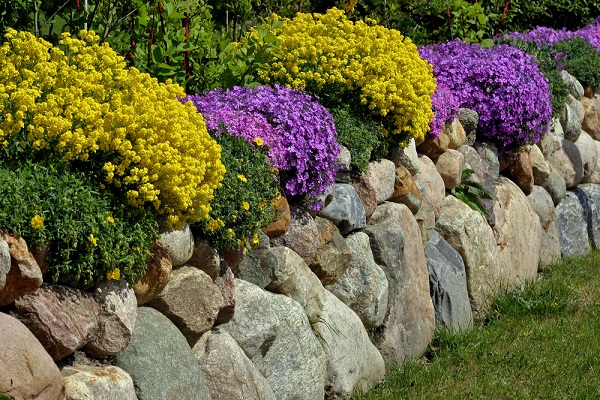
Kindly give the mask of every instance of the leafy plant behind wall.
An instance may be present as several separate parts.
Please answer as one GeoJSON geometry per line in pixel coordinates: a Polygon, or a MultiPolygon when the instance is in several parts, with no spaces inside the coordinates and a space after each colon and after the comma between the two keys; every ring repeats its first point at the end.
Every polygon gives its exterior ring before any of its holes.
{"type": "Polygon", "coordinates": [[[487,199],[492,200],[493,198],[492,194],[484,187],[479,182],[469,179],[474,172],[472,169],[463,169],[461,177],[461,183],[455,188],[451,189],[450,193],[473,209],[481,214],[487,219],[489,215],[482,204],[481,199],[487,199]]]}

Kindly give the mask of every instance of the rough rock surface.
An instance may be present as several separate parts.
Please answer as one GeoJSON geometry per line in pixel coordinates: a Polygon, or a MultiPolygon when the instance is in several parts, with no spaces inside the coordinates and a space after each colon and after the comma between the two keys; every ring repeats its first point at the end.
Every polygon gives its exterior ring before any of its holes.
{"type": "Polygon", "coordinates": [[[225,306],[222,294],[218,286],[214,284],[211,278],[201,270],[193,267],[184,266],[173,270],[171,279],[163,291],[155,298],[146,304],[159,311],[171,320],[179,329],[188,341],[191,346],[207,331],[214,325],[220,309],[225,306]]]}
{"type": "Polygon", "coordinates": [[[319,232],[313,217],[307,212],[301,208],[290,206],[291,214],[291,219],[290,226],[287,232],[283,235],[271,240],[271,246],[285,246],[291,248],[303,258],[307,263],[315,257],[318,247],[319,232]]]}
{"type": "Polygon", "coordinates": [[[465,131],[466,136],[466,140],[465,144],[470,146],[474,144],[476,137],[476,130],[478,125],[479,117],[476,111],[470,109],[464,108],[459,108],[459,120],[462,126],[465,131]]]}
{"type": "Polygon", "coordinates": [[[579,138],[574,144],[578,149],[582,160],[583,170],[583,174],[581,182],[585,182],[590,180],[591,176],[596,169],[598,157],[598,155],[594,139],[586,132],[582,130],[579,138]]]}
{"type": "Polygon", "coordinates": [[[422,194],[409,171],[401,165],[396,168],[394,191],[392,195],[388,200],[394,202],[405,204],[415,215],[421,206],[422,200],[422,194]]]}
{"type": "Polygon", "coordinates": [[[132,377],[135,387],[137,398],[141,400],[172,399],[199,400],[210,400],[211,396],[201,370],[185,338],[177,328],[161,313],[149,307],[139,307],[137,322],[129,346],[115,356],[115,365],[124,370],[132,377]]]}
{"type": "Polygon", "coordinates": [[[457,332],[466,330],[472,326],[473,320],[467,287],[466,273],[464,263],[459,253],[450,246],[435,230],[425,250],[425,256],[429,273],[430,293],[435,311],[435,323],[445,325],[449,330],[457,332]]]}
{"type": "Polygon", "coordinates": [[[573,192],[578,198],[583,207],[584,207],[587,231],[590,244],[593,248],[600,248],[600,185],[592,184],[581,184],[573,192]]]}
{"type": "Polygon", "coordinates": [[[436,223],[436,229],[440,234],[454,249],[458,251],[464,261],[467,274],[467,286],[474,311],[483,311],[488,308],[492,299],[499,291],[501,284],[500,265],[496,240],[491,227],[485,222],[485,218],[479,213],[471,209],[464,203],[452,196],[446,196],[441,214],[436,223]]]}
{"type": "Polygon", "coordinates": [[[98,316],[100,312],[100,308],[91,294],[80,290],[64,286],[43,284],[39,289],[34,292],[18,298],[15,302],[15,306],[18,317],[31,331],[37,338],[54,360],[59,360],[71,354],[88,343],[92,338],[98,326],[98,316]]]}
{"type": "Polygon", "coordinates": [[[342,235],[346,235],[354,230],[362,228],[366,226],[366,214],[365,209],[356,191],[352,185],[346,184],[334,184],[334,190],[333,199],[318,215],[329,220],[336,224],[342,235]]]}
{"type": "Polygon", "coordinates": [[[529,281],[533,281],[537,276],[542,236],[542,230],[538,215],[531,206],[526,196],[516,184],[504,177],[500,177],[495,192],[496,200],[494,204],[496,223],[493,229],[496,239],[501,272],[501,282],[507,288],[522,286],[529,281]]]}
{"type": "Polygon", "coordinates": [[[0,292],[4,288],[6,281],[6,277],[11,267],[11,261],[10,252],[8,244],[4,239],[0,238],[0,292]]]}
{"type": "Polygon", "coordinates": [[[542,152],[538,146],[534,145],[530,147],[530,153],[529,153],[535,185],[540,185],[544,183],[548,178],[550,171],[547,161],[546,161],[542,152]]]}
{"type": "Polygon", "coordinates": [[[588,133],[594,140],[600,140],[600,111],[596,102],[593,100],[586,97],[582,97],[581,101],[584,108],[585,117],[582,123],[582,129],[588,133]]]}
{"type": "Polygon", "coordinates": [[[568,104],[565,104],[565,110],[560,118],[560,122],[564,133],[564,138],[569,141],[574,142],[578,139],[581,132],[581,123],[577,114],[568,104]]]}
{"type": "Polygon", "coordinates": [[[305,312],[297,302],[283,295],[269,293],[248,282],[236,278],[237,299],[236,312],[231,322],[220,326],[230,334],[269,383],[277,399],[286,399],[311,400],[324,398],[324,389],[326,377],[326,359],[323,348],[313,333],[305,312]]]}
{"type": "Polygon", "coordinates": [[[582,85],[576,78],[569,74],[566,70],[560,71],[561,77],[564,83],[568,86],[570,94],[576,99],[579,100],[583,97],[584,93],[584,89],[582,85]]]}
{"type": "Polygon", "coordinates": [[[317,216],[315,219],[319,234],[319,246],[316,254],[309,264],[310,269],[316,274],[324,285],[332,284],[338,280],[340,276],[344,273],[350,264],[352,257],[351,250],[337,228],[331,221],[317,216]]]}
{"type": "Polygon", "coordinates": [[[395,171],[395,165],[392,161],[385,159],[380,159],[382,160],[370,162],[367,171],[364,173],[365,177],[370,183],[373,188],[377,204],[379,204],[385,201],[391,196],[394,191],[394,185],[395,181],[394,177],[395,171]]]}
{"type": "Polygon", "coordinates": [[[550,194],[543,188],[536,185],[533,191],[528,197],[529,202],[539,218],[542,229],[542,236],[540,250],[539,271],[543,271],[549,266],[561,260],[559,235],[557,217],[555,207],[550,194]]]}
{"type": "Polygon", "coordinates": [[[408,144],[405,148],[399,148],[392,150],[390,158],[395,164],[397,166],[402,166],[406,168],[413,176],[418,172],[420,167],[414,139],[411,138],[408,144]]]}
{"type": "Polygon", "coordinates": [[[230,399],[243,400],[277,400],[267,381],[256,368],[233,338],[224,330],[217,328],[204,334],[192,349],[203,373],[213,400],[226,400],[230,399]]]}
{"type": "Polygon", "coordinates": [[[233,317],[235,310],[235,288],[234,275],[230,267],[225,262],[221,262],[221,270],[218,277],[214,281],[215,284],[219,289],[223,298],[224,304],[219,310],[214,325],[220,325],[229,322],[233,317]]]}
{"type": "Polygon", "coordinates": [[[138,305],[142,305],[154,298],[162,291],[167,284],[171,276],[172,268],[171,259],[165,245],[158,240],[152,250],[152,257],[148,263],[148,267],[144,276],[132,286],[137,299],[138,305]]]}
{"type": "Polygon", "coordinates": [[[428,199],[424,199],[421,206],[415,216],[420,231],[423,247],[425,247],[430,238],[431,233],[435,227],[435,215],[432,204],[428,199]]]}
{"type": "Polygon", "coordinates": [[[219,276],[221,260],[218,251],[213,247],[212,247],[208,241],[200,236],[194,235],[194,248],[192,256],[185,265],[197,268],[201,270],[211,277],[214,280],[219,276]]]}
{"type": "Polygon", "coordinates": [[[549,167],[550,173],[547,180],[541,185],[550,195],[555,205],[559,204],[566,194],[566,184],[562,172],[555,167],[549,162],[549,167]]]}
{"type": "Polygon", "coordinates": [[[446,133],[445,129],[442,129],[438,137],[434,137],[430,135],[426,135],[425,139],[422,143],[417,146],[417,151],[427,156],[431,159],[436,159],[443,153],[449,149],[450,139],[446,133]]]}
{"type": "Polygon", "coordinates": [[[575,187],[581,182],[584,174],[583,161],[578,147],[573,143],[565,139],[563,142],[563,147],[559,150],[553,153],[549,160],[553,167],[562,174],[565,181],[566,187],[568,189],[575,187]]]}
{"type": "Polygon", "coordinates": [[[137,400],[133,380],[125,371],[120,368],[109,365],[101,367],[87,366],[78,366],[74,367],[66,367],[60,372],[65,376],[64,381],[65,388],[64,395],[64,399],[73,399],[120,400],[137,400]]]}
{"type": "Polygon", "coordinates": [[[449,140],[449,149],[453,149],[455,150],[464,145],[467,139],[465,131],[459,119],[456,118],[450,122],[446,122],[443,128],[448,136],[449,140]]]}
{"type": "Polygon", "coordinates": [[[401,362],[407,357],[419,357],[425,352],[433,336],[434,324],[434,310],[429,291],[429,280],[423,245],[419,238],[419,227],[413,215],[406,206],[393,203],[383,203],[371,217],[370,225],[363,231],[370,237],[374,258],[385,272],[389,285],[388,313],[378,339],[377,343],[386,361],[401,362]]]}
{"type": "Polygon", "coordinates": [[[547,133],[543,135],[541,141],[537,145],[541,150],[544,155],[545,159],[549,159],[552,154],[553,153],[561,148],[562,148],[562,143],[564,139],[564,132],[561,125],[559,119],[553,118],[550,125],[547,133]]]}
{"type": "Polygon", "coordinates": [[[388,303],[388,282],[385,274],[381,267],[375,263],[369,243],[369,238],[364,232],[358,232],[349,236],[346,241],[352,253],[352,260],[346,271],[334,284],[327,286],[327,289],[333,293],[356,313],[367,328],[374,328],[382,324],[387,311],[388,303]]]}
{"type": "Polygon", "coordinates": [[[428,199],[432,203],[435,215],[438,216],[445,196],[445,186],[442,178],[437,170],[435,165],[429,157],[423,155],[419,157],[420,167],[419,173],[418,173],[413,177],[417,185],[420,189],[423,197],[428,199]]]}
{"type": "Polygon", "coordinates": [[[352,160],[350,151],[344,146],[340,144],[340,152],[336,159],[336,162],[339,168],[335,176],[335,181],[338,183],[350,183],[351,179],[351,174],[352,170],[351,165],[352,160]]]}
{"type": "Polygon", "coordinates": [[[291,210],[288,202],[285,197],[281,196],[276,202],[277,208],[277,215],[276,220],[263,229],[263,232],[270,238],[275,238],[285,234],[288,230],[290,226],[291,220],[291,210]]]}
{"type": "Polygon", "coordinates": [[[134,328],[137,315],[137,301],[133,289],[129,288],[127,281],[123,280],[109,280],[101,282],[97,285],[94,291],[94,297],[100,308],[98,328],[93,338],[85,347],[86,352],[97,357],[103,357],[116,354],[128,345],[134,328]]]}
{"type": "Polygon", "coordinates": [[[526,195],[530,194],[533,189],[534,183],[534,175],[531,160],[528,151],[522,151],[516,155],[514,159],[503,172],[506,176],[512,180],[526,195]]]}
{"type": "Polygon", "coordinates": [[[169,229],[160,233],[160,239],[166,247],[171,257],[172,266],[179,266],[185,264],[192,256],[194,248],[194,239],[190,228],[187,224],[177,230],[169,229]]]}
{"type": "Polygon", "coordinates": [[[446,189],[449,190],[458,186],[461,182],[461,177],[464,165],[464,155],[457,150],[450,149],[439,156],[435,164],[437,170],[442,178],[446,189]]]}
{"type": "Polygon", "coordinates": [[[586,213],[583,206],[575,193],[568,191],[566,196],[562,200],[556,207],[558,222],[560,246],[563,257],[570,257],[583,256],[588,254],[590,250],[590,246],[587,229],[586,213]]]}
{"type": "Polygon", "coordinates": [[[364,173],[353,177],[352,184],[360,200],[364,207],[365,211],[366,219],[370,218],[371,215],[374,211],[378,203],[377,198],[375,194],[375,190],[371,182],[364,173]]]}
{"type": "Polygon", "coordinates": [[[50,356],[29,329],[18,320],[4,313],[0,313],[0,393],[16,399],[56,400],[60,394],[62,387],[62,378],[58,368],[50,356]]]}
{"type": "Polygon", "coordinates": [[[41,271],[33,255],[30,251],[24,239],[14,237],[6,233],[1,233],[0,238],[8,245],[10,257],[10,268],[8,272],[5,276],[5,285],[0,291],[0,306],[11,304],[16,298],[32,292],[39,288],[43,280],[41,271]]]}

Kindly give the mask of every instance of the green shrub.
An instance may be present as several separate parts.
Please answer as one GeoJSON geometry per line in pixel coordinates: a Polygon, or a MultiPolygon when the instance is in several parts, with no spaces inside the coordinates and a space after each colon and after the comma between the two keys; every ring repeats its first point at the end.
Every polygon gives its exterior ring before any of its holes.
{"type": "Polygon", "coordinates": [[[556,55],[566,55],[560,62],[564,68],[572,75],[585,87],[590,87],[595,88],[600,87],[600,53],[590,43],[579,37],[576,37],[572,39],[558,42],[553,45],[552,50],[556,55]]]}
{"type": "Polygon", "coordinates": [[[132,283],[140,279],[145,272],[150,251],[158,234],[158,223],[154,214],[128,205],[122,198],[104,190],[99,190],[84,174],[71,171],[66,163],[55,163],[44,165],[27,161],[10,163],[0,161],[0,227],[24,238],[30,247],[50,242],[49,263],[49,273],[53,281],[62,280],[89,286],[103,279],[121,277],[132,283]]]}
{"type": "Polygon", "coordinates": [[[272,222],[275,216],[272,200],[276,199],[279,195],[276,173],[267,158],[268,148],[260,138],[251,143],[244,139],[230,134],[225,133],[214,137],[222,147],[222,159],[227,171],[221,187],[215,191],[215,197],[208,220],[191,225],[193,230],[202,234],[217,250],[228,250],[243,247],[252,247],[258,243],[258,237],[256,231],[272,222]]]}
{"type": "Polygon", "coordinates": [[[474,172],[472,169],[465,169],[462,171],[461,182],[456,188],[451,189],[450,193],[470,207],[472,209],[482,214],[487,219],[489,215],[482,204],[481,199],[486,199],[493,200],[493,195],[484,187],[478,182],[469,179],[474,172]]]}

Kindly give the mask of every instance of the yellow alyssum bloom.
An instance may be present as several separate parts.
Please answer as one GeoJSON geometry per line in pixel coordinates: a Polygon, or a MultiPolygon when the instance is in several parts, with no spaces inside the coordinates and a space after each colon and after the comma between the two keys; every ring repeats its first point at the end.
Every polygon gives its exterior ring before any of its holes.
{"type": "Polygon", "coordinates": [[[186,223],[208,218],[214,190],[220,186],[225,170],[220,158],[221,148],[208,134],[204,120],[191,103],[183,104],[177,99],[186,95],[182,87],[168,82],[164,84],[134,68],[127,68],[123,58],[117,54],[93,32],[81,31],[78,39],[65,33],[60,40],[60,48],[28,33],[9,29],[0,48],[0,110],[4,118],[0,121],[0,143],[7,141],[15,134],[27,131],[26,140],[34,150],[42,150],[52,145],[65,159],[85,161],[108,154],[103,168],[104,182],[98,182],[125,189],[130,204],[140,207],[151,207],[159,214],[165,215],[167,223],[174,228],[186,223]]]}
{"type": "Polygon", "coordinates": [[[109,272],[108,272],[106,276],[107,280],[119,280],[120,278],[120,272],[119,268],[116,268],[109,272]]]}
{"type": "Polygon", "coordinates": [[[264,144],[264,140],[258,137],[253,140],[253,141],[257,146],[262,147],[264,144]]]}
{"type": "Polygon", "coordinates": [[[245,183],[247,182],[247,177],[246,179],[245,175],[239,174],[237,176],[239,180],[245,183]]]}
{"type": "Polygon", "coordinates": [[[219,223],[217,220],[210,220],[208,223],[208,228],[210,231],[214,231],[218,229],[220,224],[219,223]]]}
{"type": "Polygon", "coordinates": [[[248,211],[250,208],[250,204],[247,202],[243,202],[242,206],[244,209],[244,210],[248,211]]]}
{"type": "Polygon", "coordinates": [[[44,227],[44,217],[37,214],[31,219],[30,223],[33,229],[40,229],[44,227]]]}
{"type": "Polygon", "coordinates": [[[255,233],[253,236],[252,243],[254,244],[258,244],[260,241],[258,234],[255,233]]]}
{"type": "Polygon", "coordinates": [[[112,216],[108,216],[107,219],[108,222],[112,224],[114,224],[115,221],[113,217],[112,216]]]}
{"type": "Polygon", "coordinates": [[[97,242],[97,238],[95,238],[93,234],[90,234],[89,237],[91,243],[95,246],[99,245],[98,244],[97,242]]]}

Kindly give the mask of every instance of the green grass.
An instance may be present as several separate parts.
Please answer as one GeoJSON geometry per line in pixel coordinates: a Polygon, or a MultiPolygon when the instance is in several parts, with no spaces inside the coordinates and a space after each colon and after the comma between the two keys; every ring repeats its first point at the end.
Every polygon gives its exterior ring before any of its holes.
{"type": "Polygon", "coordinates": [[[441,329],[423,359],[408,361],[400,368],[391,370],[381,384],[368,393],[355,396],[353,400],[401,399],[600,399],[600,250],[595,250],[586,257],[567,260],[556,265],[538,280],[522,289],[505,293],[496,299],[488,316],[475,324],[473,330],[455,335],[441,329]]]}

